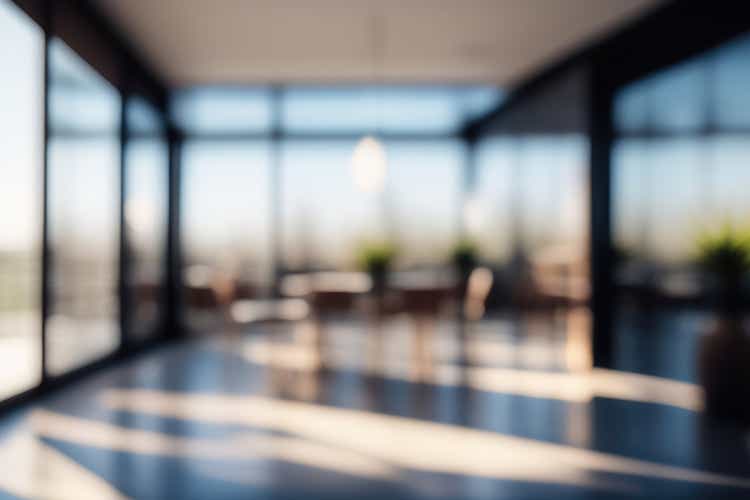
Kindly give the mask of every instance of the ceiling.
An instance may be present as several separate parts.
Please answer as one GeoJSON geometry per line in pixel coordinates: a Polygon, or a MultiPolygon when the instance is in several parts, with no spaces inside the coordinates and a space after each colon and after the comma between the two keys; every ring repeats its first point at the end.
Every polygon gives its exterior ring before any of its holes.
{"type": "Polygon", "coordinates": [[[136,49],[173,85],[276,82],[336,83],[380,80],[399,83],[426,82],[476,82],[509,85],[534,69],[557,58],[655,6],[661,0],[118,0],[92,0],[131,40],[136,49]]]}

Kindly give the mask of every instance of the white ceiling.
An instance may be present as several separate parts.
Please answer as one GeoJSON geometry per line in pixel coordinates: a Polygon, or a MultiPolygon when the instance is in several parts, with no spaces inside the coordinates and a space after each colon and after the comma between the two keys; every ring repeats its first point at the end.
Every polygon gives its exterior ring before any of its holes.
{"type": "Polygon", "coordinates": [[[509,85],[535,68],[556,58],[656,5],[659,0],[131,0],[93,0],[132,39],[132,43],[171,84],[278,82],[353,82],[372,81],[374,73],[380,79],[392,82],[479,82],[509,85]]]}

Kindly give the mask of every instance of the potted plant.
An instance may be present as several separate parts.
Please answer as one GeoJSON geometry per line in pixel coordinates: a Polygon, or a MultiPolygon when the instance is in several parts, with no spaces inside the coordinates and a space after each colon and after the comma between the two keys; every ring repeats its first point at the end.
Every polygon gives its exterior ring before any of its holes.
{"type": "Polygon", "coordinates": [[[718,319],[711,331],[701,339],[699,350],[699,378],[704,389],[707,412],[715,416],[739,421],[746,424],[750,422],[750,401],[747,397],[750,392],[750,343],[742,323],[742,282],[750,267],[750,235],[727,224],[718,231],[704,234],[698,239],[698,261],[711,280],[718,319]]]}
{"type": "Polygon", "coordinates": [[[701,236],[698,241],[698,262],[708,275],[717,300],[717,307],[722,316],[737,316],[741,302],[742,288],[742,282],[747,272],[750,268],[750,233],[738,230],[730,225],[726,225],[718,231],[706,233],[701,236]]]}
{"type": "Polygon", "coordinates": [[[395,247],[391,244],[387,242],[381,242],[377,243],[369,243],[362,246],[359,251],[358,259],[359,267],[370,275],[372,282],[372,288],[375,293],[379,295],[385,291],[387,280],[387,276],[396,253],[395,247]]]}
{"type": "Polygon", "coordinates": [[[452,261],[462,282],[466,282],[471,273],[477,265],[478,261],[478,249],[476,244],[470,239],[462,239],[457,243],[452,252],[452,261]]]}

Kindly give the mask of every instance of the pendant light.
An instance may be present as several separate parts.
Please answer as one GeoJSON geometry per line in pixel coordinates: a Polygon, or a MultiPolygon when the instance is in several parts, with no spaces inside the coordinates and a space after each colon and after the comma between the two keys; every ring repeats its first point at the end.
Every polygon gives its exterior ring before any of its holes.
{"type": "MultiPolygon", "coordinates": [[[[353,151],[352,160],[352,169],[355,185],[360,189],[366,192],[382,192],[384,186],[387,170],[387,155],[384,147],[374,132],[361,138],[353,151]]],[[[377,66],[383,56],[383,41],[382,24],[374,10],[371,14],[371,38],[372,78],[375,96],[375,106],[376,122],[379,121],[379,102],[377,98],[378,89],[377,66]]],[[[377,122],[374,128],[378,129],[377,122]]]]}
{"type": "Polygon", "coordinates": [[[352,157],[352,165],[354,180],[357,187],[363,191],[368,192],[379,192],[383,189],[387,168],[387,159],[385,150],[379,140],[374,135],[367,135],[359,141],[354,150],[352,157]]]}

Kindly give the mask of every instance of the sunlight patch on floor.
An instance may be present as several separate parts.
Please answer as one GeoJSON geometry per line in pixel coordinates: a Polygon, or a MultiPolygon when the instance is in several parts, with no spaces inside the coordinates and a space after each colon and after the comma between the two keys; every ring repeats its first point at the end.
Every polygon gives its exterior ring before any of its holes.
{"type": "Polygon", "coordinates": [[[750,480],[627,458],[615,455],[456,426],[368,412],[250,396],[192,395],[145,390],[106,390],[100,399],[108,409],[224,424],[237,424],[284,432],[317,443],[346,450],[392,466],[412,470],[491,478],[593,487],[613,487],[602,482],[590,472],[601,472],[668,480],[750,488],[750,480]]]}
{"type": "Polygon", "coordinates": [[[351,451],[296,437],[281,436],[264,433],[239,433],[224,439],[213,439],[182,437],[151,431],[131,429],[104,422],[76,417],[38,409],[30,418],[31,427],[38,436],[111,451],[170,456],[199,460],[278,460],[354,476],[375,479],[386,479],[393,474],[393,469],[379,461],[351,451]]]}
{"type": "Polygon", "coordinates": [[[128,499],[100,477],[75,461],[41,441],[38,433],[33,433],[23,428],[0,444],[0,461],[3,465],[3,470],[0,476],[0,490],[22,498],[44,500],[124,500],[128,499]]]}
{"type": "MultiPolygon", "coordinates": [[[[596,369],[574,372],[560,372],[494,367],[473,367],[462,368],[454,364],[438,362],[415,369],[413,360],[406,356],[401,359],[388,358],[387,363],[363,362],[343,352],[332,351],[326,357],[326,366],[331,369],[348,370],[412,382],[423,381],[443,385],[465,385],[476,390],[581,403],[586,403],[597,397],[666,405],[697,412],[702,410],[704,406],[702,389],[698,385],[664,378],[604,369],[596,369]]],[[[244,345],[240,353],[248,362],[293,371],[313,372],[320,367],[319,355],[307,345],[274,343],[266,341],[256,341],[244,345]]]]}

